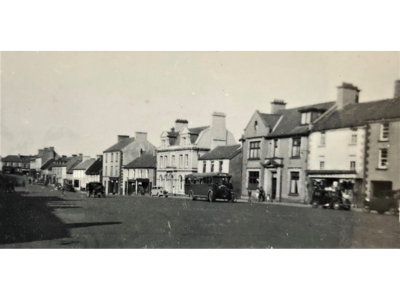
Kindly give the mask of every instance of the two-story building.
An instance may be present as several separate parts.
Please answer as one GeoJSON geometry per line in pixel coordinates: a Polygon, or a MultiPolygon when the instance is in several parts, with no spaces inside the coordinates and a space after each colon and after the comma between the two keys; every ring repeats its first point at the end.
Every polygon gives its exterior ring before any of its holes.
{"type": "Polygon", "coordinates": [[[212,125],[192,128],[188,128],[188,120],[177,119],[174,126],[170,131],[166,131],[161,134],[161,145],[157,150],[157,185],[165,188],[169,193],[176,194],[184,194],[184,181],[185,175],[197,172],[198,168],[198,159],[204,154],[218,146],[229,145],[234,145],[236,142],[232,133],[226,129],[226,117],[224,113],[219,113],[215,112],[212,116],[212,125]]]}
{"type": "Polygon", "coordinates": [[[198,173],[216,173],[214,172],[228,173],[232,175],[231,182],[234,188],[234,193],[239,197],[241,196],[242,178],[242,153],[241,144],[236,144],[238,145],[219,146],[200,157],[198,163],[198,173]]]}
{"type": "MultiPolygon", "coordinates": [[[[397,152],[390,157],[394,168],[385,170],[388,157],[388,145],[398,147],[399,136],[396,137],[396,119],[400,117],[399,99],[389,99],[359,103],[359,89],[350,83],[343,83],[338,89],[338,96],[334,109],[322,116],[313,127],[309,138],[308,183],[311,192],[313,186],[318,184],[323,186],[327,189],[340,189],[345,190],[356,204],[360,204],[364,197],[367,183],[367,193],[371,192],[371,181],[388,181],[391,175],[399,172],[398,165],[398,156],[397,152]],[[387,139],[389,126],[393,133],[390,145],[387,139]],[[380,177],[383,173],[388,175],[380,177]],[[368,162],[372,167],[367,167],[368,162]],[[367,140],[367,129],[369,137],[367,140]]],[[[380,182],[375,185],[380,190],[380,182]]],[[[385,183],[381,185],[386,187],[385,183]]]]}
{"type": "Polygon", "coordinates": [[[396,81],[394,98],[391,100],[379,101],[379,112],[373,116],[367,121],[366,132],[365,177],[365,196],[368,198],[379,196],[382,192],[390,190],[400,190],[400,160],[399,156],[400,152],[400,80],[396,81]]]}
{"type": "Polygon", "coordinates": [[[157,162],[156,155],[151,153],[146,155],[146,153],[131,162],[126,165],[123,170],[124,188],[124,195],[130,195],[133,193],[137,194],[142,188],[145,193],[149,193],[152,187],[156,185],[156,172],[157,162]]]}
{"type": "Polygon", "coordinates": [[[123,186],[123,167],[145,153],[151,154],[155,154],[155,147],[147,139],[147,133],[143,132],[136,132],[135,138],[124,135],[118,135],[118,142],[103,152],[103,184],[105,187],[107,194],[123,194],[124,191],[123,186]]]}
{"type": "Polygon", "coordinates": [[[55,178],[55,183],[64,184],[64,180],[67,179],[72,180],[72,178],[71,173],[73,168],[81,162],[83,157],[82,154],[78,154],[80,155],[72,155],[72,157],[69,157],[63,156],[55,160],[51,166],[52,172],[55,178]]]}
{"type": "Polygon", "coordinates": [[[307,203],[307,191],[305,187],[306,178],[305,171],[307,166],[308,148],[308,136],[312,125],[321,115],[325,113],[333,106],[335,102],[330,102],[288,109],[285,102],[281,100],[274,100],[271,104],[271,113],[267,114],[256,111],[245,129],[242,139],[243,157],[242,192],[243,197],[252,197],[260,186],[264,188],[268,199],[273,201],[307,203]]]}
{"type": "Polygon", "coordinates": [[[15,174],[24,175],[29,175],[31,172],[31,163],[35,160],[36,156],[28,155],[23,155],[17,154],[19,155],[9,155],[5,157],[2,159],[3,165],[2,167],[3,173],[15,174]]]}

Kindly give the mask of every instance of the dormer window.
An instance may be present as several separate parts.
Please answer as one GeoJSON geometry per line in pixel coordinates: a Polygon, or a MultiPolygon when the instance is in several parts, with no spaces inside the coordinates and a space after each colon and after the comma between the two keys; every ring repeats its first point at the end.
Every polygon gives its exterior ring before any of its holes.
{"type": "Polygon", "coordinates": [[[186,142],[187,138],[185,137],[184,137],[182,139],[182,145],[186,145],[188,143],[186,142]]]}
{"type": "Polygon", "coordinates": [[[311,122],[312,112],[304,112],[302,113],[301,114],[301,124],[303,125],[312,123],[311,122]]]}

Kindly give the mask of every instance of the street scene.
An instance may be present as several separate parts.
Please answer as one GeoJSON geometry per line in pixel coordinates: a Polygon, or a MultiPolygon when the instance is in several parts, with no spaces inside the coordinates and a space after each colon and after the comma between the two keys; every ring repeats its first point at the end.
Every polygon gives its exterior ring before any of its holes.
{"type": "Polygon", "coordinates": [[[360,210],[341,211],[292,205],[284,205],[269,203],[228,202],[220,201],[211,203],[201,199],[194,201],[186,197],[152,197],[148,195],[128,196],[87,197],[83,192],[63,192],[54,188],[37,185],[28,185],[15,188],[15,193],[1,192],[0,211],[0,248],[64,248],[68,249],[83,248],[167,248],[182,249],[259,248],[277,249],[288,248],[306,249],[393,248],[399,248],[400,234],[398,218],[389,214],[365,213],[360,210]]]}
{"type": "Polygon", "coordinates": [[[296,52],[290,53],[252,52],[156,52],[8,52],[2,54],[2,142],[0,164],[1,207],[0,248],[214,248],[297,249],[400,248],[399,204],[400,200],[400,83],[397,70],[398,53],[296,52]],[[361,76],[363,68],[371,60],[382,67],[380,75],[361,76]],[[274,65],[276,60],[308,79],[300,80],[292,73],[286,73],[274,65]],[[303,73],[304,63],[319,71],[303,73]],[[276,76],[287,77],[290,84],[283,86],[276,76]],[[348,60],[354,61],[354,69],[347,69],[348,60]],[[309,84],[318,78],[323,84],[309,84]],[[246,70],[246,78],[238,70],[246,70]],[[147,84],[132,85],[134,81],[147,84]]]}

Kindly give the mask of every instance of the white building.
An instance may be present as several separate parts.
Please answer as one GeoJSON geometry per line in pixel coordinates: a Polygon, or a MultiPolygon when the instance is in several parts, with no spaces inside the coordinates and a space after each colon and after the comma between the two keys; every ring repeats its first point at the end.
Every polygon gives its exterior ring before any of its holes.
{"type": "Polygon", "coordinates": [[[184,194],[184,179],[186,175],[197,172],[199,157],[218,146],[231,145],[236,144],[233,134],[226,129],[225,118],[227,117],[222,113],[214,113],[212,116],[212,126],[207,126],[192,128],[188,128],[188,121],[179,119],[175,121],[175,126],[170,131],[166,131],[161,134],[161,145],[157,150],[157,185],[165,188],[169,193],[176,194],[184,194]]]}
{"type": "Polygon", "coordinates": [[[72,169],[72,175],[73,185],[76,190],[80,190],[86,187],[86,184],[91,181],[86,172],[89,168],[93,164],[95,163],[96,159],[88,157],[83,157],[83,159],[81,163],[76,166],[72,169]]]}

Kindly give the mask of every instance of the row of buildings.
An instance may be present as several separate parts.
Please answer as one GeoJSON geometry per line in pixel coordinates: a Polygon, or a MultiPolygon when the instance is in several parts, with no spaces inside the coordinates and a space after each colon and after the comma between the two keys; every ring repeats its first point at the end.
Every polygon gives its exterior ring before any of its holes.
{"type": "Polygon", "coordinates": [[[36,156],[11,155],[2,159],[3,172],[17,172],[39,177],[53,183],[71,180],[75,189],[83,189],[88,181],[102,181],[107,193],[130,195],[142,189],[149,191],[152,186],[162,186],[171,194],[184,194],[185,175],[197,172],[226,172],[232,174],[235,192],[243,198],[252,197],[260,186],[264,188],[269,199],[285,202],[308,203],[315,184],[329,189],[342,188],[355,198],[376,195],[385,190],[400,190],[400,79],[395,84],[394,98],[360,103],[360,89],[352,84],[344,83],[337,88],[337,100],[288,109],[283,99],[271,102],[270,112],[266,113],[256,110],[247,125],[241,138],[237,141],[226,127],[226,117],[224,113],[214,113],[208,126],[189,128],[188,120],[178,119],[170,130],[161,133],[159,147],[152,145],[147,139],[147,133],[137,132],[134,137],[118,135],[116,143],[95,158],[86,157],[81,154],[70,157],[58,155],[52,147],[39,150],[36,156]]]}

